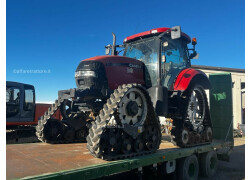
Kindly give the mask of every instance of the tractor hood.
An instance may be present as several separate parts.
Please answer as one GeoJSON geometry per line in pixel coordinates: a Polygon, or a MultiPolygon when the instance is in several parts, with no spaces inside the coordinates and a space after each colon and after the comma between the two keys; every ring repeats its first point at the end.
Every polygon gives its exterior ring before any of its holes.
{"type": "Polygon", "coordinates": [[[123,56],[110,55],[106,55],[104,56],[97,56],[83,60],[82,62],[85,61],[97,61],[101,62],[105,65],[112,66],[117,66],[121,65],[123,66],[127,65],[129,67],[133,67],[135,65],[141,65],[142,67],[143,63],[142,62],[135,59],[123,56]]]}
{"type": "Polygon", "coordinates": [[[98,56],[86,59],[82,61],[81,61],[76,70],[76,77],[77,83],[79,86],[79,82],[83,84],[82,77],[91,76],[94,78],[98,79],[98,81],[104,81],[99,78],[106,76],[105,77],[108,82],[109,89],[115,89],[120,85],[133,83],[144,84],[144,63],[138,60],[132,58],[121,56],[109,55],[105,55],[107,56],[98,56]]]}

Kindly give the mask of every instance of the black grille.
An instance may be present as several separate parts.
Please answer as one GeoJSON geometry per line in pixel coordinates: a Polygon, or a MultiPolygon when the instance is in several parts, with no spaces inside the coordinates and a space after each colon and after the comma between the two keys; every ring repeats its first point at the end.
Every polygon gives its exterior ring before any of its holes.
{"type": "Polygon", "coordinates": [[[108,81],[107,81],[105,69],[103,63],[95,61],[82,61],[78,66],[76,70],[76,72],[79,71],[94,71],[96,75],[95,77],[91,76],[81,77],[76,77],[76,84],[78,88],[83,89],[89,89],[98,92],[103,93],[107,92],[108,86],[108,81]]]}

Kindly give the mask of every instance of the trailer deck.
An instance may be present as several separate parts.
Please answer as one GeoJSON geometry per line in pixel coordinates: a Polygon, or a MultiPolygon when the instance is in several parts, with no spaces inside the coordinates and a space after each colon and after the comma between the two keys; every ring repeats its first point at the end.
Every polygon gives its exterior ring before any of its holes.
{"type": "Polygon", "coordinates": [[[37,178],[40,179],[71,178],[91,179],[127,171],[141,167],[151,165],[153,164],[176,159],[190,155],[194,153],[201,153],[232,145],[230,142],[224,143],[220,141],[215,141],[210,144],[187,148],[179,148],[171,143],[163,140],[159,150],[156,153],[144,156],[140,156],[124,160],[112,161],[107,161],[96,158],[91,155],[86,148],[86,143],[64,144],[54,144],[54,145],[42,143],[25,144],[7,145],[6,149],[7,165],[7,179],[18,179],[22,178],[29,179],[37,178]]]}

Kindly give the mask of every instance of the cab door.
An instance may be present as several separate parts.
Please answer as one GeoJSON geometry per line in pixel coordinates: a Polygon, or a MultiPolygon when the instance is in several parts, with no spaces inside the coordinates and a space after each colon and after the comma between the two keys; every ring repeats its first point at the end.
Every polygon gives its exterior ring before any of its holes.
{"type": "Polygon", "coordinates": [[[170,89],[171,89],[174,82],[177,76],[180,72],[182,70],[186,68],[188,64],[187,61],[187,57],[185,47],[181,40],[179,39],[172,40],[171,38],[165,37],[162,39],[161,56],[162,63],[161,66],[161,72],[162,82],[161,80],[162,85],[170,89]]]}
{"type": "Polygon", "coordinates": [[[30,122],[34,121],[35,109],[35,90],[33,86],[28,85],[24,85],[24,97],[23,101],[22,112],[20,117],[20,121],[23,122],[30,122]]]}

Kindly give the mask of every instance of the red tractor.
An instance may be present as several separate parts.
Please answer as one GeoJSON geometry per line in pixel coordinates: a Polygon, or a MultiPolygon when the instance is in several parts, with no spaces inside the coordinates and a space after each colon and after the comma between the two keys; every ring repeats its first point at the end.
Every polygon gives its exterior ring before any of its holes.
{"type": "Polygon", "coordinates": [[[116,45],[116,39],[113,33],[113,45],[106,46],[106,55],[94,57],[81,61],[75,72],[75,76],[77,88],[67,90],[59,91],[59,98],[45,114],[39,122],[37,128],[36,134],[41,141],[52,143],[62,143],[82,141],[87,138],[87,147],[93,156],[110,160],[124,158],[151,153],[158,149],[161,141],[161,131],[160,127],[159,116],[170,118],[173,120],[173,127],[171,133],[176,144],[182,147],[186,147],[212,142],[212,127],[205,89],[210,89],[210,83],[206,75],[202,72],[191,68],[190,60],[197,56],[195,49],[196,39],[191,40],[193,46],[190,50],[187,45],[191,42],[190,37],[181,31],[179,26],[171,28],[157,28],[125,38],[123,45],[116,45]],[[59,107],[63,117],[62,122],[51,118],[53,114],[59,107]],[[123,47],[124,52],[123,56],[118,56],[117,47],[123,47]]]}

